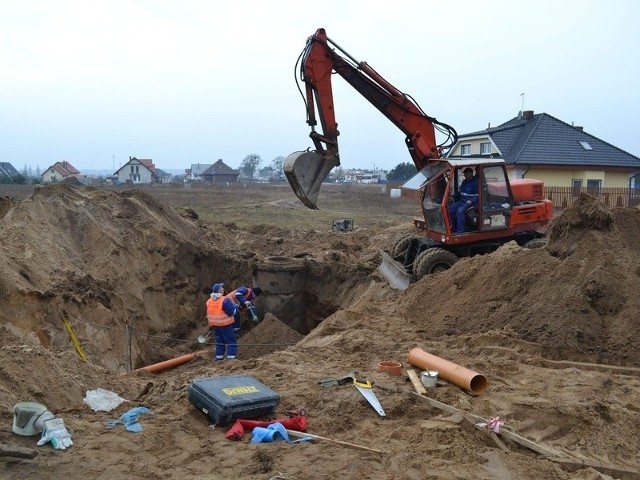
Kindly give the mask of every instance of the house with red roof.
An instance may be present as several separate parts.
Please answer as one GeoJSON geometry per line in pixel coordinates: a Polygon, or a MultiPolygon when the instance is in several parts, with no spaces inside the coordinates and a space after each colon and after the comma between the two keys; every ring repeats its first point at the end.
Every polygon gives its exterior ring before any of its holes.
{"type": "Polygon", "coordinates": [[[59,161],[49,167],[41,174],[42,182],[45,183],[53,183],[66,181],[73,181],[74,178],[81,183],[86,183],[86,175],[81,174],[73,165],[66,161],[59,161]]]}
{"type": "Polygon", "coordinates": [[[156,168],[151,159],[140,159],[130,156],[129,161],[114,173],[114,177],[117,177],[119,183],[148,184],[155,183],[158,181],[156,168]]]}

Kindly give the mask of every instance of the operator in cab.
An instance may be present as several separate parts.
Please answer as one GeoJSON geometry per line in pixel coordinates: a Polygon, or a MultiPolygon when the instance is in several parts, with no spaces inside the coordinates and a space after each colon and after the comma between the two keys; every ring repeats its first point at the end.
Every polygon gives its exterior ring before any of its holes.
{"type": "Polygon", "coordinates": [[[472,206],[477,205],[478,199],[478,181],[474,173],[472,168],[468,167],[463,170],[464,179],[461,183],[459,189],[459,199],[449,206],[449,211],[452,225],[455,230],[455,234],[459,234],[464,233],[465,229],[466,215],[467,210],[472,206]]]}

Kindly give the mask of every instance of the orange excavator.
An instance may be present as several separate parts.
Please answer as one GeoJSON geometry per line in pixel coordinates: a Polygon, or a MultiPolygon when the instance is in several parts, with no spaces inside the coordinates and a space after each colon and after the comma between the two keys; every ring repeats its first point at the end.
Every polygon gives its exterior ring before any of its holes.
{"type": "Polygon", "coordinates": [[[380,270],[395,288],[406,289],[412,280],[450,268],[459,258],[493,251],[506,242],[514,240],[520,245],[532,248],[543,243],[543,229],[553,216],[553,204],[543,196],[544,185],[541,181],[528,179],[509,179],[504,159],[484,157],[451,157],[444,154],[457,143],[457,134],[454,128],[426,114],[414,99],[393,86],[365,62],[358,62],[327,36],[325,30],[321,28],[308,38],[304,49],[298,60],[308,123],[311,128],[310,137],[316,149],[291,153],[284,161],[283,170],[295,194],[308,207],[315,210],[321,185],[332,169],[340,165],[337,128],[332,87],[332,76],[335,71],[406,135],[405,143],[417,170],[416,174],[406,185],[420,192],[421,217],[414,219],[415,232],[399,238],[388,253],[381,251],[383,259],[380,270]],[[453,217],[459,212],[460,199],[469,193],[463,186],[464,171],[471,169],[475,178],[471,202],[461,202],[469,207],[462,213],[464,220],[453,217]],[[438,145],[435,132],[444,135],[444,141],[438,145]],[[321,131],[316,131],[319,118],[321,131]]]}

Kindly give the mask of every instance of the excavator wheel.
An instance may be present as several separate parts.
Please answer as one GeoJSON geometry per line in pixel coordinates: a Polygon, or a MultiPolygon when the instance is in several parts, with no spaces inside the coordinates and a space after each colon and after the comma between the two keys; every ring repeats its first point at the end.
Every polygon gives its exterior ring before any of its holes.
{"type": "Polygon", "coordinates": [[[547,243],[547,239],[545,238],[536,238],[529,241],[523,245],[524,248],[529,249],[534,249],[541,248],[545,247],[547,243]]]}
{"type": "Polygon", "coordinates": [[[422,278],[423,276],[444,271],[450,268],[458,261],[458,257],[451,252],[440,248],[429,248],[420,253],[416,258],[413,265],[413,275],[418,280],[422,278]]]}
{"type": "Polygon", "coordinates": [[[404,254],[408,247],[410,242],[416,237],[412,234],[405,234],[399,237],[398,237],[394,245],[391,253],[391,257],[394,258],[404,254]]]}

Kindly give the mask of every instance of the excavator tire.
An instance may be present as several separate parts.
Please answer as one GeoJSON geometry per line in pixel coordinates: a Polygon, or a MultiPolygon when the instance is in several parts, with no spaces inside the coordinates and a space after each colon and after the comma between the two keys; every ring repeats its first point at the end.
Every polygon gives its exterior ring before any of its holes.
{"type": "Polygon", "coordinates": [[[391,254],[391,258],[395,258],[403,254],[407,249],[411,240],[415,238],[415,235],[411,234],[405,234],[397,238],[394,245],[391,254]]]}
{"type": "Polygon", "coordinates": [[[418,280],[424,276],[444,271],[450,268],[458,261],[458,257],[453,253],[440,248],[429,248],[420,253],[414,261],[413,272],[414,277],[418,280]]]}
{"type": "Polygon", "coordinates": [[[529,241],[523,245],[524,248],[529,249],[535,249],[545,247],[547,243],[547,239],[545,238],[536,238],[529,241]]]}

